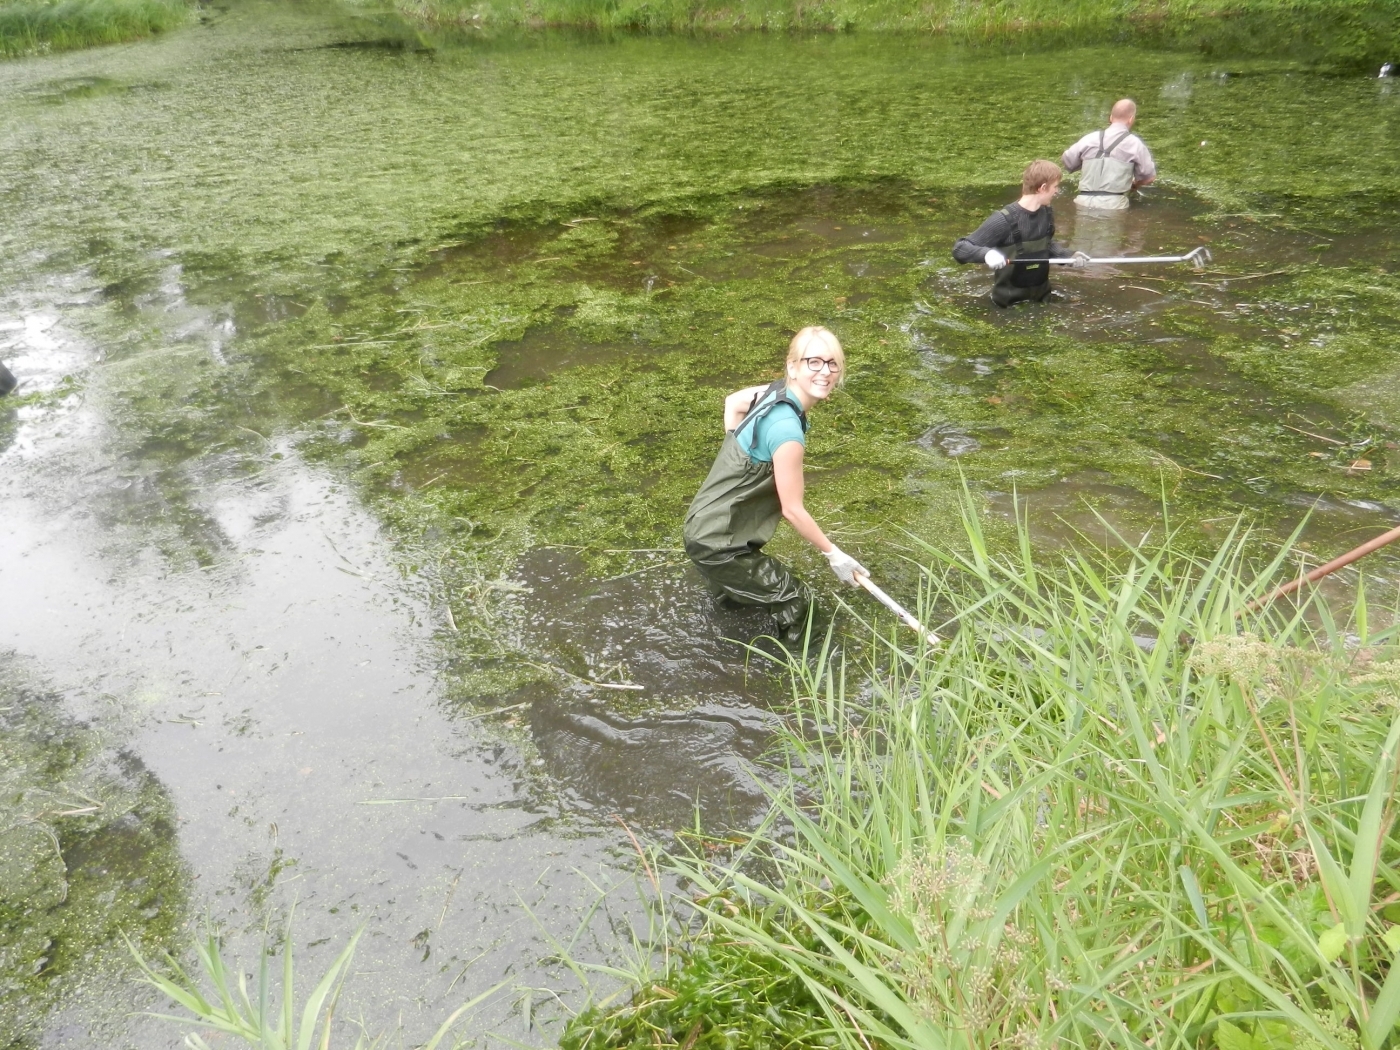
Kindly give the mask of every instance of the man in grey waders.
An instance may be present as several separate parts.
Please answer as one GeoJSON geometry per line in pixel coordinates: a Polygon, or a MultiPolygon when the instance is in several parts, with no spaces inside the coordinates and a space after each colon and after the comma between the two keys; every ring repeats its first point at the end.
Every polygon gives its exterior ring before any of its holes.
{"type": "Polygon", "coordinates": [[[836,336],[826,328],[811,325],[795,334],[788,351],[785,377],[768,384],[742,389],[725,397],[724,440],[711,470],[688,509],[683,528],[685,550],[720,601],[765,608],[776,618],[779,636],[788,643],[801,641],[810,606],[810,594],[782,563],[761,551],[783,519],[825,556],[839,580],[858,587],[855,574],[869,575],[863,567],[829,540],[804,507],[803,460],[808,413],[844,382],[845,355],[836,336]]]}
{"type": "Polygon", "coordinates": [[[1082,171],[1075,203],[1077,207],[1107,211],[1127,209],[1131,191],[1154,181],[1156,174],[1155,163],[1146,145],[1131,130],[1136,118],[1136,106],[1132,99],[1122,99],[1112,107],[1109,128],[1088,133],[1062,154],[1061,163],[1068,172],[1082,171]]]}
{"type": "Polygon", "coordinates": [[[1074,257],[1068,250],[1054,241],[1055,225],[1050,202],[1059,193],[1062,174],[1058,166],[1049,160],[1037,159],[1023,173],[1021,199],[990,215],[975,232],[957,240],[953,248],[953,258],[960,263],[982,263],[995,272],[995,279],[991,294],[995,305],[1005,307],[1022,302],[1044,300],[1051,292],[1048,258],[1074,257]]]}

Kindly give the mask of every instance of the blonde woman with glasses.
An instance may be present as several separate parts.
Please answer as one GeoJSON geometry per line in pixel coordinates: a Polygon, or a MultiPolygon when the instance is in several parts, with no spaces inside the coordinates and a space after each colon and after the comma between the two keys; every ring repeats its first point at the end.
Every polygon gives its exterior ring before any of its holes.
{"type": "Polygon", "coordinates": [[[856,574],[869,575],[862,565],[831,542],[804,507],[803,459],[809,412],[843,384],[846,358],[837,337],[825,327],[809,326],[796,333],[787,352],[786,375],[770,384],[741,389],[726,397],[724,412],[725,438],[713,466],[686,514],[683,532],[686,551],[720,601],[765,608],[775,617],[780,638],[791,643],[800,640],[808,618],[811,596],[784,564],[762,552],[782,518],[825,556],[834,573],[844,583],[857,586],[856,574]]]}

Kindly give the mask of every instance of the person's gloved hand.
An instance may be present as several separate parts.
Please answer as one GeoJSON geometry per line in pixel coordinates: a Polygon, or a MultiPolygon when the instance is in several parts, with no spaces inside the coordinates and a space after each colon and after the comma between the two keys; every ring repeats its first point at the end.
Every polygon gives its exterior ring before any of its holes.
{"type": "Polygon", "coordinates": [[[1084,268],[1091,260],[1090,256],[1084,252],[1080,251],[1075,251],[1071,257],[1071,268],[1084,268]]]}
{"type": "Polygon", "coordinates": [[[832,549],[824,554],[832,570],[842,582],[854,586],[858,586],[855,577],[856,572],[868,577],[868,570],[852,557],[833,545],[832,549]]]}
{"type": "Polygon", "coordinates": [[[984,260],[986,265],[992,269],[999,269],[1003,267],[1007,264],[1007,257],[997,249],[989,249],[986,254],[984,260]]]}

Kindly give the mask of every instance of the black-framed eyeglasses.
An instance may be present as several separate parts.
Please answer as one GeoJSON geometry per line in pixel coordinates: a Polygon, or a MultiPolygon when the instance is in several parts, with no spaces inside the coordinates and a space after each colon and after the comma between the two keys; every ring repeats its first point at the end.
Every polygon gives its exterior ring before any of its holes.
{"type": "Polygon", "coordinates": [[[802,359],[808,371],[814,374],[818,374],[825,368],[831,375],[838,375],[842,369],[841,363],[836,359],[827,359],[819,357],[807,357],[802,359]]]}

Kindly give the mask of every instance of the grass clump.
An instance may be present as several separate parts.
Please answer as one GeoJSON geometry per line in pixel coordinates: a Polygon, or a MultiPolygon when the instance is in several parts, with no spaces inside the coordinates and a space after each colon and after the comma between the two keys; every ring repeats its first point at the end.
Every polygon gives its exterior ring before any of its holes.
{"type": "Polygon", "coordinates": [[[0,57],[26,56],[140,39],[179,27],[190,19],[194,6],[187,0],[0,0],[0,57]]]}
{"type": "MultiPolygon", "coordinates": [[[[357,1050],[372,1050],[386,1043],[382,1038],[370,1036],[359,1023],[335,1025],[337,1008],[362,929],[355,932],[298,1008],[293,932],[294,912],[289,914],[279,941],[266,937],[259,953],[257,984],[250,994],[249,977],[238,963],[228,964],[218,933],[208,931],[193,943],[199,973],[192,973],[167,951],[156,964],[144,957],[134,945],[129,945],[145,983],[183,1009],[185,1015],[153,1014],[149,1015],[187,1029],[198,1026],[220,1033],[222,1046],[229,1040],[261,1050],[328,1050],[333,1046],[351,1045],[357,1050]],[[280,955],[280,975],[273,960],[280,955]],[[347,1033],[356,1028],[352,1044],[347,1033]]],[[[450,1015],[421,1050],[437,1050],[444,1040],[463,1015],[499,990],[500,984],[467,1003],[450,1015]]],[[[195,1050],[209,1050],[210,1044],[196,1031],[186,1031],[185,1044],[195,1050]]]]}
{"type": "Polygon", "coordinates": [[[1035,563],[1028,542],[1008,557],[991,554],[971,513],[964,555],[930,551],[926,609],[946,610],[953,637],[939,648],[908,651],[891,638],[860,691],[829,652],[793,667],[795,711],[785,742],[791,777],[775,794],[773,817],[736,855],[718,861],[699,852],[674,858],[697,920],[688,953],[619,1008],[597,1006],[572,1023],[565,1048],[766,1046],[980,1050],[1072,1046],[1379,1049],[1390,1044],[1400,1010],[1400,844],[1394,834],[1400,676],[1363,592],[1340,620],[1321,599],[1255,616],[1247,608],[1283,563],[1281,557],[1254,573],[1236,532],[1208,559],[1182,556],[1167,542],[1098,555],[1070,553],[1053,569],[1035,563]]]}

